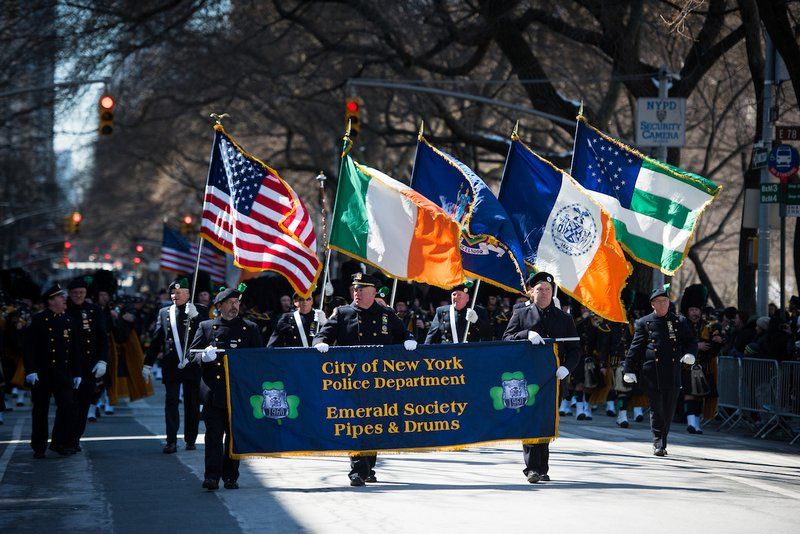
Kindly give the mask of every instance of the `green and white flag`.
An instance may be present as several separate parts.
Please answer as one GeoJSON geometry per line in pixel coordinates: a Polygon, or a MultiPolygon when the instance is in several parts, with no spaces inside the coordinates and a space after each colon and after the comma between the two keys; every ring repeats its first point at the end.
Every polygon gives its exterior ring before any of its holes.
{"type": "Polygon", "coordinates": [[[721,187],[701,176],[652,159],[589,126],[581,117],[578,121],[571,173],[609,213],[614,221],[617,239],[635,260],[660,269],[665,274],[672,275],[682,264],[692,240],[700,215],[721,191],[721,187]]]}

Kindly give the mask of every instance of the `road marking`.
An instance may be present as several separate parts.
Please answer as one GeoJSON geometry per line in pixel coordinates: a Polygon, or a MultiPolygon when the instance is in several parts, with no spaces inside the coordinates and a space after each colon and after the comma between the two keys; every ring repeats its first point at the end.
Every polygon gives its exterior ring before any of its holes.
{"type": "MultiPolygon", "coordinates": [[[[685,456],[675,457],[673,455],[672,460],[679,460],[700,469],[705,469],[708,474],[753,487],[759,489],[795,499],[800,500],[800,492],[793,491],[769,484],[737,476],[720,473],[714,465],[706,466],[702,465],[693,460],[693,458],[685,456]]],[[[641,453],[638,448],[633,444],[630,446],[624,446],[617,443],[601,440],[594,440],[601,442],[605,447],[635,453],[643,458],[648,458],[652,456],[641,453]]],[[[569,432],[560,432],[560,435],[566,437],[573,439],[593,439],[569,432]]]]}
{"type": "MultiPolygon", "coordinates": [[[[132,440],[165,440],[167,435],[148,435],[144,436],[140,435],[130,435],[128,436],[110,436],[88,437],[82,437],[81,442],[121,441],[132,440]]],[[[15,426],[14,439],[10,440],[0,441],[0,445],[4,444],[15,445],[29,442],[28,441],[18,439],[22,432],[17,432],[17,428],[15,426]]],[[[204,434],[199,434],[196,443],[200,444],[204,443],[204,434]]],[[[183,438],[183,434],[178,434],[177,438],[183,438]]],[[[18,421],[17,426],[21,427],[21,421],[18,421]]]]}
{"type": "Polygon", "coordinates": [[[6,468],[15,450],[17,445],[25,442],[19,439],[22,432],[23,418],[19,418],[14,427],[12,433],[13,439],[6,442],[0,442],[8,445],[5,450],[2,456],[0,456],[0,482],[4,477],[6,468]]]}

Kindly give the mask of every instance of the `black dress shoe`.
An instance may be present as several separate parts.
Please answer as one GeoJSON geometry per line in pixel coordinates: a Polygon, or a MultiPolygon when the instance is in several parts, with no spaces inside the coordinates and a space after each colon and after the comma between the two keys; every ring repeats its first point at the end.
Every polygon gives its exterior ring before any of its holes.
{"type": "Polygon", "coordinates": [[[218,490],[219,488],[219,482],[215,480],[209,479],[205,479],[202,484],[202,487],[210,491],[218,490]]]}
{"type": "Polygon", "coordinates": [[[196,445],[193,443],[189,443],[191,444],[186,444],[185,449],[185,450],[189,451],[193,451],[196,450],[196,445]]]}
{"type": "Polygon", "coordinates": [[[636,415],[634,419],[636,423],[641,422],[644,420],[644,416],[642,415],[636,415]]]}
{"type": "Polygon", "coordinates": [[[662,457],[666,456],[666,450],[663,448],[655,448],[654,451],[654,455],[657,456],[662,457]]]}
{"type": "Polygon", "coordinates": [[[34,451],[33,458],[36,459],[44,459],[46,456],[44,451],[36,451],[35,453],[34,451]]]}
{"type": "Polygon", "coordinates": [[[526,476],[528,482],[532,484],[537,483],[542,479],[540,475],[536,472],[534,471],[530,471],[526,476]]]}
{"type": "Polygon", "coordinates": [[[377,483],[378,481],[375,475],[370,475],[364,479],[365,482],[370,483],[377,483]]]}
{"type": "Polygon", "coordinates": [[[365,481],[360,476],[356,475],[352,475],[350,478],[350,485],[356,487],[360,487],[365,485],[365,481]]]}
{"type": "Polygon", "coordinates": [[[177,448],[176,444],[172,443],[167,443],[163,449],[163,453],[166,454],[170,454],[175,453],[177,452],[177,448]]]}
{"type": "Polygon", "coordinates": [[[540,475],[540,481],[544,482],[548,482],[551,480],[549,476],[550,475],[544,474],[542,475],[540,475]]]}
{"type": "Polygon", "coordinates": [[[224,488],[233,490],[234,489],[239,489],[239,485],[237,481],[233,480],[229,480],[224,482],[224,488]]]}

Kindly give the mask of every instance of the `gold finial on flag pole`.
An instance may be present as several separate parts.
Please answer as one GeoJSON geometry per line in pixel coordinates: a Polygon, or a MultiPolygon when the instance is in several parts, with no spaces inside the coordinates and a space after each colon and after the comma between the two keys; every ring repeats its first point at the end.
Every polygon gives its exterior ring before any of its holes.
{"type": "Polygon", "coordinates": [[[578,118],[583,117],[584,115],[584,103],[582,99],[580,102],[580,105],[578,113],[578,118]]]}
{"type": "Polygon", "coordinates": [[[210,118],[214,119],[215,123],[215,125],[223,126],[222,124],[222,120],[227,117],[231,116],[227,113],[218,114],[216,113],[210,113],[210,118]]]}
{"type": "Polygon", "coordinates": [[[520,123],[520,122],[519,118],[516,122],[511,135],[511,140],[515,140],[519,138],[518,132],[520,123]]]}
{"type": "Polygon", "coordinates": [[[420,139],[423,137],[424,133],[424,120],[422,120],[420,124],[419,130],[418,133],[418,139],[420,139]]]}

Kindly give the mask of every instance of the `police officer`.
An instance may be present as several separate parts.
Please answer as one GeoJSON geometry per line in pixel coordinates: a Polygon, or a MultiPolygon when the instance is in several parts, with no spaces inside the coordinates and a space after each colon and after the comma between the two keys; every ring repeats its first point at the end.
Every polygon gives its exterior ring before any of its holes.
{"type": "Polygon", "coordinates": [[[283,314],[278,321],[272,334],[267,344],[268,347],[309,347],[320,328],[326,321],[325,313],[321,310],[313,310],[313,296],[303,297],[295,292],[292,298],[295,310],[283,314]]]}
{"type": "MultiPolygon", "coordinates": [[[[544,343],[544,338],[577,338],[578,334],[572,316],[557,307],[552,301],[556,288],[554,277],[549,273],[542,271],[531,275],[525,282],[530,300],[523,305],[515,308],[503,337],[504,340],[527,340],[535,345],[544,343]]],[[[549,443],[523,445],[523,454],[525,465],[524,473],[529,483],[549,480],[549,443]]],[[[570,369],[574,369],[581,358],[581,347],[578,341],[563,342],[560,352],[563,365],[556,369],[556,378],[561,381],[568,376],[570,369]]]]}
{"type": "Polygon", "coordinates": [[[70,446],[77,451],[81,450],[79,441],[85,431],[89,407],[98,401],[99,396],[96,381],[105,375],[109,356],[107,326],[101,308],[95,304],[86,301],[88,282],[85,277],[79,277],[72,280],[68,286],[67,313],[70,317],[75,328],[75,335],[80,367],[82,371],[80,387],[76,391],[74,406],[73,437],[70,446]]]}
{"type": "Polygon", "coordinates": [[[160,309],[156,325],[156,330],[145,358],[142,375],[146,382],[153,380],[151,368],[160,352],[164,355],[161,364],[166,395],[165,402],[165,417],[167,440],[163,453],[168,454],[177,452],[177,432],[180,426],[179,401],[180,390],[183,386],[184,416],[184,438],[187,450],[195,450],[199,424],[199,393],[201,369],[199,364],[190,360],[187,353],[186,340],[192,340],[201,318],[208,316],[208,311],[203,306],[197,307],[189,301],[190,291],[188,280],[184,277],[173,281],[168,288],[173,305],[160,309]],[[187,325],[191,331],[186,335],[187,325]]]}
{"type": "Polygon", "coordinates": [[[24,356],[24,362],[27,373],[26,382],[32,385],[32,402],[33,400],[31,446],[37,459],[45,458],[48,436],[48,414],[51,396],[55,399],[56,411],[50,449],[62,455],[75,454],[72,445],[73,435],[71,429],[73,414],[72,399],[74,390],[80,386],[82,374],[76,343],[75,326],[72,319],[66,312],[66,295],[57,283],[46,290],[42,297],[48,307],[33,316],[31,325],[27,332],[28,339],[24,356]]]}
{"type": "Polygon", "coordinates": [[[470,280],[453,288],[451,295],[451,305],[437,307],[425,340],[425,344],[442,343],[455,343],[466,342],[464,337],[468,322],[470,325],[466,341],[476,342],[491,339],[491,331],[485,308],[479,306],[474,309],[467,308],[469,300],[469,292],[474,284],[470,280]]]}
{"type": "Polygon", "coordinates": [[[697,344],[687,319],[670,310],[669,285],[663,287],[655,289],[650,296],[650,304],[654,311],[636,321],[634,335],[624,363],[624,381],[630,383],[637,382],[640,375],[644,390],[649,399],[651,411],[650,418],[654,454],[661,457],[666,456],[667,438],[675,410],[681,383],[681,363],[694,364],[697,344]]]}
{"type": "Polygon", "coordinates": [[[201,322],[191,345],[192,349],[204,349],[200,353],[202,371],[201,394],[203,406],[203,419],[206,427],[205,442],[205,473],[202,487],[211,491],[219,489],[219,481],[222,477],[225,489],[238,489],[239,461],[229,458],[230,438],[228,420],[226,386],[223,367],[224,349],[249,348],[256,348],[264,346],[257,324],[239,317],[241,295],[245,289],[244,283],[235,288],[222,288],[213,301],[219,315],[214,319],[201,322]]]}
{"type": "MultiPolygon", "coordinates": [[[[374,277],[358,272],[353,275],[354,300],[352,304],[340,306],[333,311],[331,316],[314,339],[313,346],[321,353],[327,352],[331,343],[343,346],[403,344],[407,350],[416,350],[417,343],[391,308],[381,305],[375,300],[378,282],[374,277]]],[[[376,454],[350,456],[351,469],[349,475],[351,486],[364,486],[366,482],[377,482],[374,469],[376,460],[376,454]]]]}

